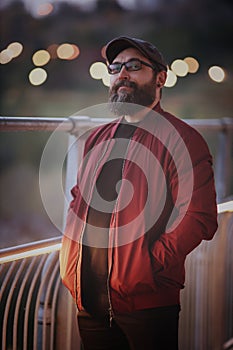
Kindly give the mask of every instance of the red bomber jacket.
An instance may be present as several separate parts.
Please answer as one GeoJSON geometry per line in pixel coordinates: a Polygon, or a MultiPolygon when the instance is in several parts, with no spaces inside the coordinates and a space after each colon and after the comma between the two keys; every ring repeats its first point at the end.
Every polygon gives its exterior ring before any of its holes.
{"type": "MultiPolygon", "coordinates": [[[[185,272],[184,268],[185,258],[203,239],[211,240],[217,228],[217,215],[216,198],[212,165],[212,159],[205,141],[197,131],[181,120],[166,112],[158,105],[155,110],[150,112],[139,125],[129,142],[123,165],[121,185],[115,207],[111,215],[108,250],[108,287],[109,301],[113,314],[130,312],[141,309],[179,304],[180,289],[184,287],[185,272]]],[[[121,119],[95,128],[86,140],[82,164],[78,172],[77,184],[72,190],[73,199],[68,210],[67,221],[60,253],[60,270],[62,281],[72,295],[79,310],[82,310],[81,283],[82,248],[85,239],[84,234],[89,205],[97,178],[104,164],[108,159],[115,142],[114,136],[121,119]]]]}

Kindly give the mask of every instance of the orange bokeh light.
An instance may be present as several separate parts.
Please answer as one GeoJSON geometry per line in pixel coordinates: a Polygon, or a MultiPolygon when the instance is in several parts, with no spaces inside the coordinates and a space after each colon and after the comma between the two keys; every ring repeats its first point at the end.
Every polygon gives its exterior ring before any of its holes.
{"type": "Polygon", "coordinates": [[[78,57],[80,53],[80,51],[77,45],[71,44],[74,50],[74,51],[73,55],[66,59],[71,60],[72,60],[78,57]]]}
{"type": "Polygon", "coordinates": [[[57,44],[52,44],[48,46],[47,51],[49,52],[52,59],[56,59],[58,57],[57,54],[57,49],[59,45],[57,44]]]}

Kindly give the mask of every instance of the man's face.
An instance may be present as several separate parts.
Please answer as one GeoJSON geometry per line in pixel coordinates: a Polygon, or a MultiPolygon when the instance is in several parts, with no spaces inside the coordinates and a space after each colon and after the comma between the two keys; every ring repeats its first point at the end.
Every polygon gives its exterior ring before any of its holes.
{"type": "MultiPolygon", "coordinates": [[[[125,66],[122,67],[120,72],[111,76],[109,94],[109,100],[110,108],[114,114],[120,115],[125,114],[130,114],[130,107],[129,103],[143,106],[148,107],[152,106],[155,100],[156,96],[156,77],[154,72],[152,68],[142,64],[142,69],[135,71],[127,71],[125,66]]],[[[135,48],[128,48],[118,54],[114,60],[113,63],[117,62],[124,63],[129,61],[135,58],[144,61],[151,65],[151,62],[145,57],[135,48]]]]}

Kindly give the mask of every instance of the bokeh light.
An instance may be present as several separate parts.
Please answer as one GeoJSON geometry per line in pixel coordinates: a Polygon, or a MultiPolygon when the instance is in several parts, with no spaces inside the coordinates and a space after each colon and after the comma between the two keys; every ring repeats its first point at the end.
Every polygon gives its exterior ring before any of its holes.
{"type": "Polygon", "coordinates": [[[50,14],[53,10],[53,5],[50,3],[43,3],[39,5],[37,9],[37,14],[40,16],[45,16],[50,14]]]}
{"type": "Polygon", "coordinates": [[[184,60],[178,59],[174,61],[173,62],[171,65],[171,70],[178,76],[183,77],[187,75],[188,73],[189,68],[187,63],[184,60]]]}
{"type": "Polygon", "coordinates": [[[101,55],[106,61],[106,45],[104,45],[101,50],[101,55]]]}
{"type": "Polygon", "coordinates": [[[90,74],[93,79],[101,79],[108,73],[107,68],[107,66],[102,62],[96,62],[91,65],[89,70],[90,74]]]}
{"type": "Polygon", "coordinates": [[[62,43],[64,44],[59,45],[57,49],[57,54],[58,58],[65,60],[71,60],[75,58],[79,55],[80,51],[77,45],[66,43],[62,43]]]}
{"type": "Polygon", "coordinates": [[[23,50],[23,46],[21,43],[17,42],[13,42],[9,44],[6,49],[2,50],[0,53],[0,64],[5,64],[9,63],[12,59],[17,57],[21,54],[23,50]]]}
{"type": "Polygon", "coordinates": [[[8,50],[11,57],[14,58],[18,57],[22,52],[23,50],[23,45],[21,43],[17,42],[12,42],[12,43],[8,45],[7,50],[8,50]]]}
{"type": "Polygon", "coordinates": [[[37,86],[42,84],[46,81],[47,77],[47,72],[42,68],[34,68],[29,74],[29,80],[32,85],[37,86]]]}
{"type": "Polygon", "coordinates": [[[110,85],[110,76],[107,72],[102,78],[102,81],[105,86],[109,87],[110,85]]]}
{"type": "Polygon", "coordinates": [[[50,59],[50,55],[48,51],[44,50],[38,50],[37,53],[36,51],[32,57],[32,60],[35,66],[42,66],[46,65],[49,61],[50,59]]]}
{"type": "Polygon", "coordinates": [[[3,49],[0,53],[0,62],[1,64],[5,64],[9,63],[12,59],[12,58],[9,51],[6,48],[4,51],[3,49]]]}
{"type": "Polygon", "coordinates": [[[169,70],[167,72],[167,78],[164,86],[167,87],[172,87],[176,84],[177,80],[177,76],[176,75],[173,71],[169,70]]]}
{"type": "Polygon", "coordinates": [[[77,45],[71,44],[73,48],[73,55],[72,55],[68,58],[66,59],[71,60],[72,60],[78,57],[80,53],[80,51],[77,45]]]}
{"type": "Polygon", "coordinates": [[[184,62],[188,64],[188,72],[191,73],[196,73],[198,71],[199,67],[199,63],[195,58],[191,57],[186,57],[184,60],[184,62]]]}
{"type": "Polygon", "coordinates": [[[117,2],[123,9],[128,10],[132,10],[136,9],[137,5],[137,1],[135,0],[117,0],[117,2]]]}
{"type": "Polygon", "coordinates": [[[220,83],[225,79],[225,73],[223,69],[221,67],[217,66],[213,66],[209,68],[208,73],[210,78],[214,81],[220,83]]]}
{"type": "Polygon", "coordinates": [[[49,52],[51,59],[56,59],[58,57],[57,54],[57,50],[59,46],[58,44],[52,44],[48,46],[47,51],[49,52]]]}
{"type": "Polygon", "coordinates": [[[74,53],[74,49],[72,45],[67,43],[66,43],[59,45],[59,46],[57,50],[57,54],[58,58],[63,59],[69,59],[74,53]]]}

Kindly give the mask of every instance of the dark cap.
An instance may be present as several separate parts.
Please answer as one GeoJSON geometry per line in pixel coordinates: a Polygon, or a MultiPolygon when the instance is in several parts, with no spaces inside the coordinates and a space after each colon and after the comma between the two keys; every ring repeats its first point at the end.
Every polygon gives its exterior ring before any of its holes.
{"type": "Polygon", "coordinates": [[[139,39],[125,36],[115,38],[106,45],[106,57],[109,63],[111,64],[116,56],[122,51],[130,47],[133,47],[137,49],[147,58],[153,63],[154,62],[160,65],[160,70],[164,70],[167,71],[167,65],[162,55],[156,47],[152,44],[146,41],[139,39]]]}

